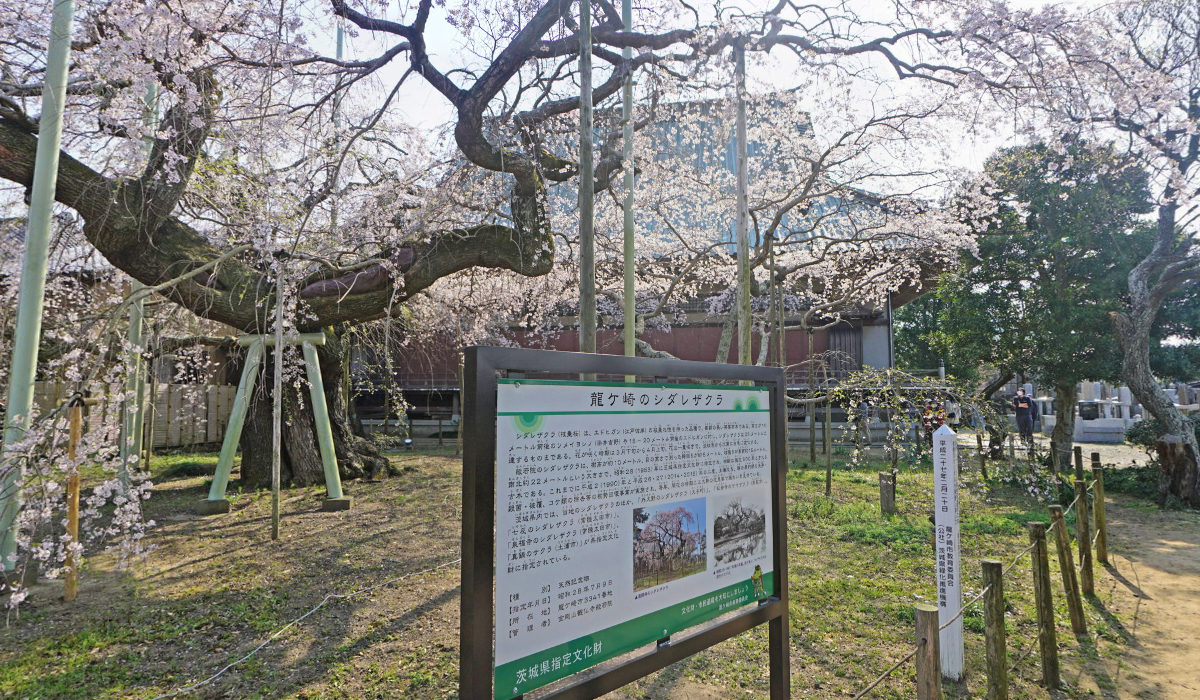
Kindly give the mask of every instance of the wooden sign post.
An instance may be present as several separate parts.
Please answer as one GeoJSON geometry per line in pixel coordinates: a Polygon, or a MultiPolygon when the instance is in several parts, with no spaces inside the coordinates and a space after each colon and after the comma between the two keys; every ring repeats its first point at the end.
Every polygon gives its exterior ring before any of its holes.
{"type": "MultiPolygon", "coordinates": [[[[934,434],[933,454],[935,519],[937,554],[938,607],[940,620],[949,620],[957,614],[962,605],[962,597],[958,492],[958,449],[956,433],[944,424],[934,434]]],[[[963,677],[964,655],[963,621],[961,615],[940,632],[939,644],[942,676],[951,680],[959,680],[963,677]]]]}

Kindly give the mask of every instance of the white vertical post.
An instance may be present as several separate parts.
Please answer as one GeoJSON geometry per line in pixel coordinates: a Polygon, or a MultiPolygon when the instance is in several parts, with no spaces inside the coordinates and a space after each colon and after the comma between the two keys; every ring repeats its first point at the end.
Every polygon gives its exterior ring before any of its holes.
{"type": "MultiPolygon", "coordinates": [[[[934,495],[937,560],[937,579],[939,620],[949,620],[957,614],[962,605],[962,596],[958,491],[958,449],[956,433],[944,424],[934,434],[934,495]]],[[[943,677],[958,681],[963,675],[964,653],[963,620],[960,616],[940,632],[940,660],[943,677]]]]}

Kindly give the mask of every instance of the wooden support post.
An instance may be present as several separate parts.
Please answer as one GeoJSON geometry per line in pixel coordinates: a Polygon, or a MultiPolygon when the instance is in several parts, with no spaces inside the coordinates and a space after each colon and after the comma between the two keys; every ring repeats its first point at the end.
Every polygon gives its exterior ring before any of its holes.
{"type": "Polygon", "coordinates": [[[1073,446],[1074,463],[1076,475],[1076,479],[1084,479],[1083,470],[1083,460],[1082,447],[1078,445],[1073,446]]]}
{"type": "Polygon", "coordinates": [[[896,513],[895,500],[895,478],[894,474],[887,472],[878,472],[881,512],[886,515],[891,515],[896,513]]]}
{"type": "Polygon", "coordinates": [[[1105,470],[1098,465],[1099,461],[1099,453],[1093,453],[1093,475],[1095,479],[1094,495],[1094,514],[1096,531],[1096,559],[1103,566],[1108,566],[1106,519],[1105,492],[1104,478],[1105,470]]]}
{"type": "MultiPolygon", "coordinates": [[[[69,603],[77,597],[79,560],[72,551],[79,541],[79,513],[80,479],[77,466],[73,466],[67,483],[67,524],[66,528],[70,541],[65,562],[67,570],[65,578],[64,600],[69,603]]],[[[78,444],[81,438],[83,422],[83,401],[76,401],[70,406],[69,419],[68,459],[76,460],[78,444]]]]}
{"type": "Polygon", "coordinates": [[[937,607],[922,605],[915,605],[916,643],[918,647],[915,657],[916,669],[916,700],[942,700],[939,642],[939,619],[937,607]]]}
{"type": "Polygon", "coordinates": [[[1009,433],[1008,438],[1008,456],[1009,462],[1015,461],[1015,436],[1009,433]]]}
{"type": "Polygon", "coordinates": [[[984,560],[982,564],[982,584],[986,592],[984,599],[984,630],[986,653],[987,700],[1008,700],[1006,636],[1005,621],[1005,604],[1003,584],[1003,565],[1000,561],[984,560]]]}
{"type": "Polygon", "coordinates": [[[1052,587],[1049,566],[1048,547],[1045,523],[1031,522],[1027,524],[1029,532],[1029,538],[1034,547],[1031,552],[1031,558],[1034,588],[1034,600],[1037,613],[1038,629],[1038,640],[1041,662],[1043,683],[1047,689],[1057,689],[1061,687],[1061,679],[1057,651],[1057,644],[1052,595],[1052,587]]]}
{"type": "MultiPolygon", "coordinates": [[[[1077,514],[1077,537],[1080,561],[1080,579],[1083,596],[1095,596],[1093,566],[1091,546],[1091,534],[1088,497],[1087,481],[1081,478],[1075,481],[1076,492],[1078,497],[1077,514]]],[[[1082,458],[1080,454],[1077,464],[1082,465],[1082,458]]]]}
{"type": "Polygon", "coordinates": [[[440,415],[438,421],[438,445],[439,447],[443,446],[443,419],[440,415]]]}
{"type": "Polygon", "coordinates": [[[1052,522],[1051,527],[1054,529],[1058,556],[1072,629],[1076,636],[1086,635],[1087,632],[1079,586],[1070,545],[1070,536],[1067,530],[1062,506],[1056,505],[1049,507],[1052,522]]]}
{"type": "Polygon", "coordinates": [[[985,481],[989,480],[986,464],[986,454],[983,441],[982,428],[976,432],[978,455],[980,471],[982,479],[985,481]]]}

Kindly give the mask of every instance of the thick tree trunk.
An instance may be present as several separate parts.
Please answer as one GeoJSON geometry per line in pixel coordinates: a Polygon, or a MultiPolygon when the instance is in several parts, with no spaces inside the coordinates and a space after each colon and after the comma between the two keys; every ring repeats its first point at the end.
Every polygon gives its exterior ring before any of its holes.
{"type": "MultiPolygon", "coordinates": [[[[332,332],[326,332],[327,344],[318,350],[339,471],[342,480],[369,478],[394,473],[391,465],[370,442],[354,434],[349,422],[346,397],[343,387],[345,366],[341,359],[346,351],[344,342],[332,332]]],[[[293,486],[308,486],[324,484],[324,475],[315,430],[311,399],[307,385],[298,390],[285,381],[281,474],[281,484],[293,486]]],[[[271,436],[272,426],[271,383],[269,373],[258,381],[241,440],[242,455],[241,484],[244,489],[265,488],[271,483],[271,436]]],[[[269,351],[263,367],[274,367],[269,351]]]]}
{"type": "Polygon", "coordinates": [[[1195,262],[1188,263],[1190,247],[1179,242],[1180,233],[1176,229],[1176,205],[1173,201],[1160,206],[1156,243],[1150,254],[1131,270],[1128,279],[1130,296],[1128,313],[1113,313],[1117,340],[1123,355],[1122,370],[1123,378],[1133,394],[1143,406],[1165,426],[1167,443],[1175,445],[1160,453],[1170,457],[1160,465],[1163,471],[1160,477],[1160,503],[1164,504],[1171,495],[1193,508],[1200,508],[1200,448],[1197,444],[1195,432],[1159,385],[1151,370],[1149,346],[1152,326],[1164,299],[1189,281],[1195,282],[1195,262]]]}
{"type": "MultiPolygon", "coordinates": [[[[279,480],[285,485],[306,486],[324,483],[323,469],[316,441],[311,403],[307,396],[302,397],[293,385],[284,381],[282,454],[279,480]]],[[[268,370],[257,381],[256,391],[248,412],[241,440],[242,453],[241,486],[246,490],[270,487],[271,481],[272,440],[272,397],[270,371],[274,361],[270,350],[262,365],[268,370]]]]}
{"type": "Polygon", "coordinates": [[[1055,389],[1055,412],[1056,421],[1051,436],[1051,451],[1055,473],[1070,473],[1072,466],[1073,437],[1075,428],[1075,411],[1077,403],[1077,397],[1075,385],[1064,382],[1055,382],[1055,389]]]}

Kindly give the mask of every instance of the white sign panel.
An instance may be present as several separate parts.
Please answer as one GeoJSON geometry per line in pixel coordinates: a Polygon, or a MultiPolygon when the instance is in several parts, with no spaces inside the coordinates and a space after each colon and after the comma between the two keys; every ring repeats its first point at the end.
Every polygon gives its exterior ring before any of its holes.
{"type": "Polygon", "coordinates": [[[700,385],[501,380],[497,390],[496,577],[494,689],[496,700],[509,699],[774,593],[769,392],[765,388],[700,385]]]}
{"type": "MultiPolygon", "coordinates": [[[[935,521],[937,552],[937,576],[939,620],[945,621],[956,615],[962,604],[962,597],[958,492],[958,452],[957,435],[947,426],[943,425],[935,431],[933,448],[935,521]]],[[[961,679],[963,673],[964,653],[963,621],[961,616],[940,632],[940,662],[943,676],[953,680],[961,679]]]]}

